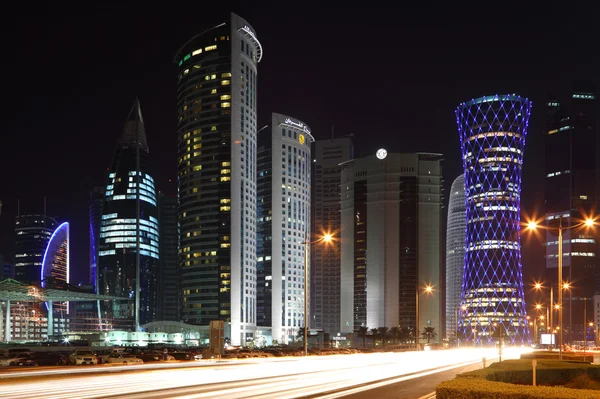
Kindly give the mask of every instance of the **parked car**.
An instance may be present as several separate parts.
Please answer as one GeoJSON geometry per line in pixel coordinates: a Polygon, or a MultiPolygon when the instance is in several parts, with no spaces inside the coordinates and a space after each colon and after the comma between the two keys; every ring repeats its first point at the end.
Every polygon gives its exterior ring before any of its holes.
{"type": "MultiPolygon", "coordinates": [[[[164,360],[168,361],[172,361],[176,360],[174,356],[167,354],[167,358],[165,360],[165,356],[164,352],[159,351],[155,350],[148,350],[143,352],[143,355],[138,355],[139,358],[140,356],[145,363],[146,361],[145,357],[143,356],[154,357],[154,361],[160,361],[164,360]]],[[[151,361],[153,360],[148,360],[151,361]]]]}
{"type": "Polygon", "coordinates": [[[12,354],[11,355],[1,358],[0,359],[0,366],[16,366],[18,361],[23,358],[27,358],[32,352],[18,352],[20,353],[12,354]]]}
{"type": "Polygon", "coordinates": [[[98,358],[95,353],[88,349],[77,349],[69,355],[69,364],[75,365],[90,364],[98,364],[98,358]]]}
{"type": "Polygon", "coordinates": [[[37,366],[60,365],[67,365],[67,358],[63,355],[59,353],[55,352],[32,352],[34,353],[29,353],[27,357],[22,357],[16,361],[16,366],[37,366]]]}
{"type": "Polygon", "coordinates": [[[114,364],[144,364],[143,360],[131,354],[126,353],[122,352],[113,352],[105,358],[107,363],[114,364]]]}
{"type": "Polygon", "coordinates": [[[169,355],[173,356],[176,360],[192,360],[192,356],[190,353],[181,351],[169,351],[169,355]]]}

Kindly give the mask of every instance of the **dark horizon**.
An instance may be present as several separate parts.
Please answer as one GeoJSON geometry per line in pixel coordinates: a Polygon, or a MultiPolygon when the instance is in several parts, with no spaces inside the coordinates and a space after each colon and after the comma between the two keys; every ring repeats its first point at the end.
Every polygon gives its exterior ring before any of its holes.
{"type": "MultiPolygon", "coordinates": [[[[145,9],[142,17],[137,5],[120,5],[118,9],[104,8],[78,15],[58,6],[35,15],[17,13],[8,24],[13,39],[7,45],[8,62],[7,105],[0,166],[3,170],[0,197],[4,204],[0,218],[0,252],[10,256],[14,246],[14,222],[19,198],[21,214],[42,213],[45,196],[49,215],[72,223],[73,285],[88,277],[88,193],[94,186],[105,185],[105,177],[132,102],[139,96],[150,149],[150,159],[159,191],[176,195],[176,65],[172,62],[177,51],[188,39],[224,20],[230,9],[251,23],[264,49],[264,57],[258,68],[258,97],[259,127],[276,111],[306,121],[317,139],[354,134],[355,156],[364,156],[383,146],[390,152],[434,152],[444,154],[445,192],[462,168],[454,111],[460,102],[486,95],[516,93],[533,100],[532,116],[524,158],[522,214],[543,215],[543,136],[546,100],[586,87],[597,88],[600,60],[596,39],[600,33],[593,20],[595,4],[586,6],[566,5],[556,9],[519,5],[518,9],[496,9],[483,4],[471,9],[413,6],[401,15],[373,9],[326,6],[313,9],[282,5],[267,8],[229,5],[213,10],[198,6],[157,10],[145,9]]],[[[543,249],[539,240],[522,235],[525,287],[544,273],[543,249]]]]}

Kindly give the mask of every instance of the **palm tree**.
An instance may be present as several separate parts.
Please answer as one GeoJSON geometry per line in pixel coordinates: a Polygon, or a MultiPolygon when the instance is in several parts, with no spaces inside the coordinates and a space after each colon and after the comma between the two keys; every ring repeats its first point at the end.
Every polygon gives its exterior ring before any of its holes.
{"type": "Polygon", "coordinates": [[[296,340],[304,341],[304,327],[299,327],[296,336],[296,340]]]}
{"type": "Polygon", "coordinates": [[[425,327],[422,332],[421,335],[422,338],[427,339],[427,343],[429,344],[430,343],[430,339],[434,339],[437,338],[437,334],[434,327],[425,327]]]}
{"type": "Polygon", "coordinates": [[[365,340],[368,333],[368,327],[362,326],[360,328],[359,326],[358,334],[361,338],[362,336],[362,344],[363,350],[365,347],[365,340]]]}
{"type": "Polygon", "coordinates": [[[399,342],[402,343],[406,343],[410,340],[411,336],[410,330],[407,328],[403,328],[405,327],[401,328],[400,327],[399,336],[399,342]]]}
{"type": "Polygon", "coordinates": [[[373,338],[373,347],[377,346],[376,345],[376,341],[378,329],[376,328],[371,328],[370,331],[373,338]]]}
{"type": "Polygon", "coordinates": [[[386,336],[389,329],[387,328],[389,327],[379,327],[377,330],[378,334],[380,337],[382,341],[382,346],[385,347],[386,336]]]}
{"type": "Polygon", "coordinates": [[[395,345],[400,333],[400,328],[398,327],[393,327],[389,330],[392,340],[393,344],[395,345]]]}

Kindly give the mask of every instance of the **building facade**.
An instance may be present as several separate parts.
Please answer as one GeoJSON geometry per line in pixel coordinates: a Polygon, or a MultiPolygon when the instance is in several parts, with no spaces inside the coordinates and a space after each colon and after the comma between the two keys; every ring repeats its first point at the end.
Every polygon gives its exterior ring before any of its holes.
{"type": "Polygon", "coordinates": [[[158,285],[158,305],[157,320],[172,321],[180,321],[180,303],[179,299],[180,295],[179,284],[179,231],[177,218],[178,214],[177,198],[168,196],[161,193],[158,198],[159,242],[160,261],[158,285]]]}
{"type": "Polygon", "coordinates": [[[453,182],[450,191],[446,231],[446,315],[446,337],[458,338],[458,313],[462,311],[460,302],[464,270],[464,262],[466,230],[466,213],[464,181],[464,175],[460,174],[453,182]]]}
{"type": "Polygon", "coordinates": [[[40,284],[40,279],[43,257],[49,241],[53,233],[58,226],[58,222],[52,218],[44,215],[20,215],[16,217],[15,226],[15,260],[14,271],[15,279],[21,282],[29,284],[40,284]]]}
{"type": "Polygon", "coordinates": [[[262,48],[250,23],[232,13],[231,18],[225,22],[197,35],[184,44],[176,54],[175,61],[178,67],[177,102],[178,128],[178,178],[181,267],[182,318],[185,323],[207,326],[211,320],[223,320],[231,324],[231,344],[238,345],[253,340],[256,327],[256,211],[257,73],[257,66],[262,56],[262,48]]]}
{"type": "Polygon", "coordinates": [[[314,141],[309,127],[303,122],[285,115],[273,113],[270,125],[260,129],[258,136],[258,198],[257,281],[258,291],[257,304],[258,326],[272,327],[272,338],[274,342],[286,344],[294,341],[300,329],[306,325],[306,320],[304,313],[305,299],[305,255],[305,243],[310,242],[311,202],[311,145],[314,141]]]}
{"type": "Polygon", "coordinates": [[[97,278],[98,250],[99,244],[100,230],[102,219],[102,212],[104,204],[105,191],[105,187],[94,187],[90,193],[89,202],[89,237],[90,241],[89,246],[89,283],[96,289],[98,283],[97,278]]]}
{"type": "Polygon", "coordinates": [[[415,330],[418,309],[418,329],[421,333],[425,327],[433,327],[439,337],[443,327],[441,277],[442,254],[441,250],[442,192],[442,155],[425,153],[405,154],[388,154],[383,148],[376,155],[355,159],[344,164],[341,176],[341,313],[340,329],[344,332],[352,332],[360,328],[399,327],[415,330]],[[434,288],[430,294],[423,293],[425,286],[434,288]],[[417,291],[421,305],[417,307],[417,291]]]}
{"type": "Polygon", "coordinates": [[[528,344],[530,340],[524,294],[520,248],[520,205],[521,179],[525,141],[531,109],[531,101],[516,95],[494,95],[475,99],[460,104],[456,111],[456,115],[465,173],[466,229],[464,277],[461,301],[467,309],[458,315],[462,337],[471,342],[493,343],[492,336],[497,328],[504,333],[507,344],[528,344]]]}
{"type": "MultiPolygon", "coordinates": [[[[351,137],[344,137],[315,141],[314,146],[311,192],[311,224],[313,237],[328,233],[339,236],[341,229],[340,206],[341,164],[350,160],[355,156],[351,137]]],[[[311,246],[310,307],[311,320],[309,324],[310,328],[321,329],[326,333],[332,334],[340,331],[341,266],[340,257],[340,240],[334,239],[329,246],[315,245],[311,246]]]]}
{"type": "Polygon", "coordinates": [[[118,142],[117,150],[109,170],[102,213],[98,249],[98,294],[132,298],[130,301],[104,301],[101,318],[113,329],[139,329],[140,324],[154,321],[156,315],[157,299],[157,284],[159,257],[159,235],[157,198],[153,179],[149,172],[149,151],[139,101],[136,100],[118,142]]]}
{"type": "Polygon", "coordinates": [[[598,184],[597,121],[597,112],[598,102],[594,93],[586,92],[574,92],[559,101],[554,99],[547,102],[547,129],[545,133],[546,166],[545,199],[545,220],[548,227],[545,240],[547,281],[557,281],[558,253],[557,228],[560,222],[566,228],[563,232],[563,280],[571,283],[572,287],[563,293],[563,324],[566,342],[582,340],[583,326],[583,299],[587,297],[588,315],[591,309],[593,295],[600,290],[598,282],[599,269],[597,264],[598,248],[598,232],[593,229],[568,229],[569,225],[575,224],[589,217],[597,217],[598,184]]]}
{"type": "MultiPolygon", "coordinates": [[[[42,288],[47,288],[66,289],[70,281],[70,253],[69,249],[70,241],[69,233],[70,231],[68,222],[64,222],[56,228],[51,237],[45,250],[43,258],[40,279],[42,288]]],[[[56,302],[53,306],[53,311],[63,319],[69,312],[69,304],[66,302],[56,302]]]]}

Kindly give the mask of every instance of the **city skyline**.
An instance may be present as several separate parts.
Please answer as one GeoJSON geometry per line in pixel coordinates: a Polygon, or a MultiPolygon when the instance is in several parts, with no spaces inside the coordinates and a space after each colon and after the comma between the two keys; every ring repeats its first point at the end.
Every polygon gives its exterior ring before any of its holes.
{"type": "MultiPolygon", "coordinates": [[[[29,121],[26,126],[12,126],[9,130],[16,132],[6,139],[8,148],[20,149],[25,144],[24,137],[32,137],[40,146],[33,151],[55,151],[60,147],[69,155],[55,158],[46,168],[40,163],[28,169],[33,180],[8,179],[1,194],[4,206],[0,224],[0,252],[11,252],[17,198],[21,198],[23,213],[41,213],[41,198],[47,196],[49,213],[73,224],[74,267],[75,284],[87,276],[87,246],[87,209],[88,191],[94,186],[103,184],[104,165],[108,164],[113,144],[122,122],[122,112],[136,95],[149,104],[148,135],[161,151],[156,151],[157,189],[174,193],[175,164],[176,128],[173,116],[174,104],[174,74],[177,69],[171,62],[179,44],[223,19],[210,11],[207,16],[192,23],[190,16],[177,33],[163,38],[134,36],[140,45],[128,61],[125,49],[132,44],[126,39],[113,53],[103,49],[97,50],[115,57],[107,59],[105,71],[98,75],[93,94],[82,91],[83,73],[69,82],[66,73],[56,69],[61,95],[52,94],[58,83],[45,82],[30,91],[16,92],[15,113],[29,121]],[[158,61],[157,66],[129,81],[124,81],[134,68],[158,61]],[[50,182],[54,177],[78,183],[54,188],[50,182]],[[38,118],[24,110],[44,104],[38,118]],[[98,127],[88,127],[80,121],[87,118],[99,121],[98,127]],[[154,100],[154,91],[165,94],[166,100],[154,100]],[[96,136],[103,137],[90,149],[89,142],[96,136]],[[80,164],[80,168],[68,167],[73,162],[80,164]],[[53,101],[56,95],[64,101],[53,101]],[[112,98],[110,106],[104,99],[112,98]]],[[[359,62],[357,66],[333,63],[333,56],[324,57],[323,69],[339,87],[334,101],[320,102],[321,96],[327,97],[317,90],[328,81],[317,78],[318,65],[305,60],[298,62],[288,52],[288,41],[305,51],[314,46],[298,33],[281,29],[284,24],[261,17],[253,10],[234,10],[254,26],[266,50],[261,66],[259,109],[259,126],[269,110],[296,115],[312,126],[317,139],[354,133],[358,157],[385,146],[390,152],[406,148],[417,151],[443,152],[446,156],[444,168],[447,181],[460,170],[460,151],[455,142],[452,111],[457,102],[483,94],[514,91],[541,104],[553,70],[535,75],[545,62],[533,62],[540,49],[526,55],[531,70],[527,77],[536,76],[532,83],[512,72],[488,65],[484,70],[456,73],[465,64],[436,64],[437,59],[457,49],[450,46],[433,57],[410,42],[404,42],[403,50],[424,61],[403,66],[406,75],[418,77],[419,84],[397,79],[390,83],[412,101],[389,99],[390,104],[374,112],[376,118],[363,116],[373,114],[373,106],[366,101],[354,105],[342,99],[357,90],[365,96],[378,97],[381,75],[368,72],[375,79],[346,90],[342,85],[362,68],[372,72],[377,69],[359,62]],[[286,84],[303,96],[293,95],[282,98],[275,88],[286,84]],[[457,76],[459,89],[442,89],[450,76],[457,76]],[[405,125],[394,124],[399,104],[405,125]],[[430,99],[432,93],[439,97],[426,107],[422,106],[424,100],[430,99]],[[290,68],[283,73],[276,70],[283,65],[290,68]],[[400,140],[385,137],[394,132],[400,140]],[[436,118],[426,116],[432,111],[436,118]],[[343,65],[350,71],[341,71],[343,65]]],[[[540,159],[531,156],[524,169],[524,203],[536,204],[535,187],[544,184],[534,170],[542,170],[540,159]]],[[[331,10],[320,17],[310,16],[308,20],[320,27],[320,33],[312,33],[312,43],[340,38],[324,23],[335,14],[331,10]]],[[[367,51],[378,31],[392,28],[382,23],[371,22],[372,32],[362,32],[365,36],[353,46],[342,46],[342,51],[367,51]]],[[[132,33],[123,21],[116,22],[115,32],[105,38],[110,44],[120,43],[118,33],[132,33]]],[[[543,30],[541,21],[531,21],[527,28],[540,43],[543,30]]],[[[77,39],[69,39],[62,48],[48,47],[65,56],[77,39]]],[[[17,159],[11,154],[1,157],[4,171],[17,159]]],[[[62,37],[71,31],[67,28],[50,30],[50,37],[62,37]]],[[[357,13],[346,11],[347,26],[358,20],[357,13]]],[[[441,31],[434,32],[422,40],[422,44],[434,44],[435,34],[441,31]]],[[[530,133],[528,146],[543,140],[530,133]]],[[[455,28],[451,33],[458,36],[469,28],[455,28]]],[[[597,58],[581,64],[591,69],[597,58]]],[[[324,50],[317,48],[313,53],[316,58],[324,54],[324,50]]],[[[539,120],[533,132],[543,128],[539,120]]],[[[85,53],[80,52],[81,59],[89,61],[85,53]]],[[[541,213],[540,207],[526,206],[541,213]]],[[[528,54],[530,48],[516,50],[528,54]]],[[[99,29],[92,20],[91,28],[99,29]]],[[[392,57],[388,61],[397,61],[401,59],[392,57]]]]}

